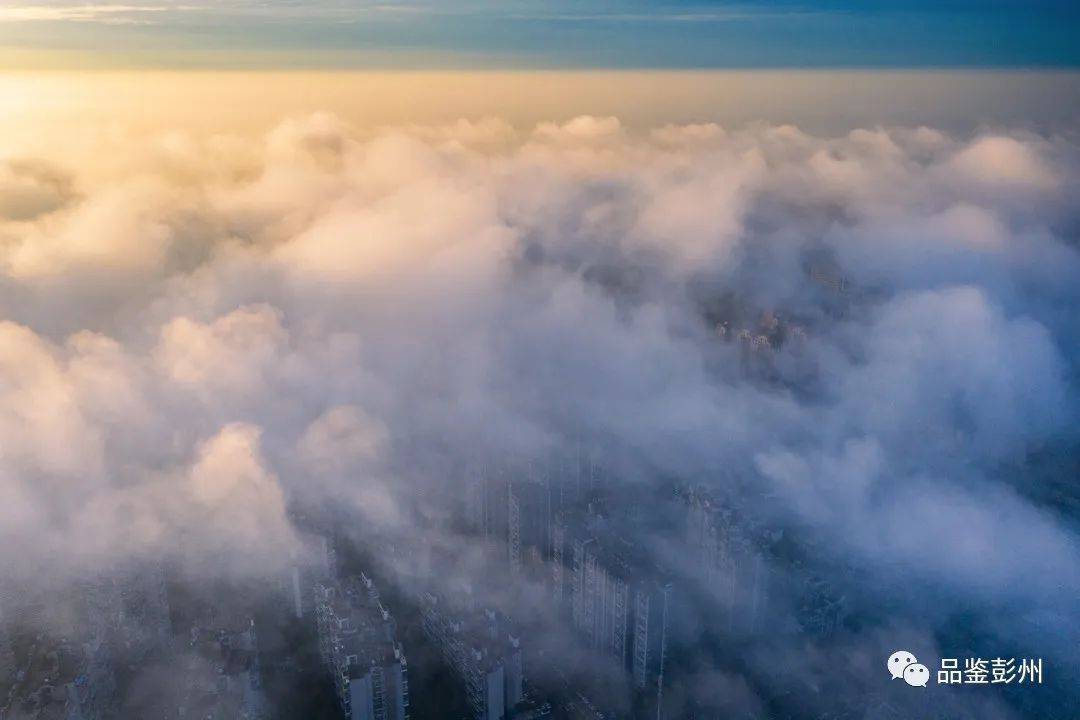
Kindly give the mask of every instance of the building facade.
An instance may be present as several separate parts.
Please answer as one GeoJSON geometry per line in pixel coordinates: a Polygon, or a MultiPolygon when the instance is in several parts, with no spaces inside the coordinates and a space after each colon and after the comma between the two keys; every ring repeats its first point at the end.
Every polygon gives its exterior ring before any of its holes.
{"type": "Polygon", "coordinates": [[[408,666],[403,648],[395,639],[396,627],[392,616],[382,603],[371,580],[362,574],[344,581],[321,583],[316,586],[316,621],[321,659],[332,676],[336,693],[344,717],[350,720],[407,720],[409,715],[408,666]]]}

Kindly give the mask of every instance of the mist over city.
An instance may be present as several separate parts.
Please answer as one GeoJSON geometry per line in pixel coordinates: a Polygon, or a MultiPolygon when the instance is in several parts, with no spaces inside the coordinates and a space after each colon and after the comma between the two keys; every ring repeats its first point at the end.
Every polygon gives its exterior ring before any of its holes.
{"type": "MultiPolygon", "coordinates": [[[[848,3],[667,9],[620,1],[573,8],[449,3],[447,7],[313,4],[16,4],[0,11],[0,200],[0,720],[288,720],[973,719],[1072,718],[1080,701],[1080,161],[1078,61],[1050,20],[1076,20],[1067,7],[932,10],[848,9],[848,3]],[[983,11],[988,19],[967,38],[981,49],[1003,18],[1024,16],[1011,46],[967,57],[953,75],[891,53],[791,45],[760,75],[708,50],[728,33],[841,32],[952,22],[983,11]],[[179,56],[206,68],[228,32],[241,34],[219,77],[174,67],[179,56]],[[537,60],[512,41],[532,26],[565,44],[537,60]],[[438,64],[402,38],[419,38],[457,74],[416,75],[438,64]],[[61,49],[91,56],[99,74],[79,74],[61,49]],[[656,43],[634,57],[628,45],[654,23],[656,43]],[[339,55],[295,59],[326,44],[339,55]],[[607,40],[595,58],[582,39],[607,40]]],[[[933,34],[927,57],[950,58],[951,45],[933,34]]]]}

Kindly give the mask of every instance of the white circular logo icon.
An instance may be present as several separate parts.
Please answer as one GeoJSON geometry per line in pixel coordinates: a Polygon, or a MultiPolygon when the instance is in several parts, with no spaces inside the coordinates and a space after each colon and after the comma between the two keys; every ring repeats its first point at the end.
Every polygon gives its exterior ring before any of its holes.
{"type": "Polygon", "coordinates": [[[907,667],[918,662],[915,656],[909,651],[900,650],[893,653],[889,658],[887,662],[887,667],[893,679],[899,679],[904,677],[904,672],[907,667]]]}
{"type": "Polygon", "coordinates": [[[909,665],[904,669],[903,676],[904,680],[910,685],[914,687],[926,687],[929,679],[929,671],[926,666],[918,663],[914,663],[909,665]]]}

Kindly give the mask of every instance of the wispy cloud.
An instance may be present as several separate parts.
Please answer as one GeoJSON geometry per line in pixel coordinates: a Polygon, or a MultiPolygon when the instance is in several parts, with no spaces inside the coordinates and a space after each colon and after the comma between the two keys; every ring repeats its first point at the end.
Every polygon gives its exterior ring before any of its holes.
{"type": "Polygon", "coordinates": [[[372,15],[486,17],[526,21],[586,22],[686,22],[711,23],[772,16],[789,16],[803,12],[723,11],[709,11],[647,12],[548,11],[541,9],[534,11],[505,10],[497,8],[418,3],[375,2],[346,5],[324,5],[320,3],[268,5],[244,1],[211,5],[179,5],[168,3],[119,4],[35,3],[0,8],[0,22],[63,21],[122,23],[151,21],[154,15],[161,21],[169,11],[198,10],[266,20],[350,20],[371,19],[372,15]]]}
{"type": "Polygon", "coordinates": [[[512,19],[546,21],[597,22],[670,22],[707,23],[726,22],[750,19],[798,17],[822,14],[818,12],[800,11],[775,12],[757,11],[746,11],[740,12],[655,12],[621,13],[556,12],[552,13],[519,13],[507,15],[512,19]]]}
{"type": "Polygon", "coordinates": [[[170,11],[197,9],[196,6],[158,5],[77,4],[55,5],[27,4],[0,8],[0,22],[70,21],[85,22],[100,22],[114,24],[128,24],[150,21],[150,16],[170,11]]]}

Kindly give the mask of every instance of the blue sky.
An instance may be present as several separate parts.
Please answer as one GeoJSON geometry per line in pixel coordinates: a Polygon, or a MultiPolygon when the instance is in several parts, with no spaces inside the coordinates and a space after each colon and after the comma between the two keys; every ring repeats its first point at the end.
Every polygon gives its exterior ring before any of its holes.
{"type": "Polygon", "coordinates": [[[26,56],[91,57],[104,64],[311,67],[675,68],[908,67],[1080,67],[1080,2],[1059,0],[818,0],[763,2],[600,0],[422,0],[399,2],[328,0],[5,0],[0,6],[0,48],[26,56]]]}

